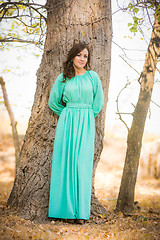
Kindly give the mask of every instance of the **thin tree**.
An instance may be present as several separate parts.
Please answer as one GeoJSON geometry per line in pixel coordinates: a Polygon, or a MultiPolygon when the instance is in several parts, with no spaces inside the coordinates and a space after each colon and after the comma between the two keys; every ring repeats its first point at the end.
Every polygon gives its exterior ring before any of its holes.
{"type": "Polygon", "coordinates": [[[42,61],[37,73],[37,86],[33,105],[28,127],[20,155],[15,181],[12,191],[8,200],[8,204],[12,207],[16,207],[19,213],[24,217],[30,219],[37,219],[42,220],[47,219],[48,213],[49,189],[52,154],[55,131],[57,123],[57,116],[48,108],[48,100],[51,88],[57,76],[62,70],[62,64],[66,57],[67,52],[71,47],[75,39],[84,41],[89,44],[92,52],[92,59],[91,63],[92,69],[99,73],[102,82],[105,98],[105,105],[102,111],[96,119],[95,157],[94,158],[92,196],[91,211],[92,215],[107,214],[106,210],[100,203],[96,197],[94,186],[95,172],[103,146],[106,107],[108,98],[108,91],[110,75],[111,49],[112,28],[111,19],[111,0],[96,0],[92,1],[84,0],[85,1],[77,0],[48,0],[46,5],[47,11],[47,33],[42,61]]]}
{"type": "Polygon", "coordinates": [[[14,144],[15,151],[16,167],[18,162],[20,151],[20,147],[19,138],[17,130],[17,122],[15,120],[14,115],[9,102],[7,91],[5,85],[5,83],[2,77],[0,77],[0,84],[2,89],[4,101],[5,106],[9,115],[10,120],[12,129],[13,142],[14,144]]]}
{"type": "Polygon", "coordinates": [[[153,27],[151,37],[146,55],[142,73],[139,80],[140,82],[140,91],[138,101],[135,108],[133,115],[133,119],[131,127],[128,132],[127,143],[127,148],[122,178],[116,207],[116,211],[121,211],[125,213],[134,210],[134,195],[138,169],[140,155],[142,143],[143,134],[147,115],[150,104],[154,82],[154,78],[157,64],[160,53],[160,16],[159,5],[158,1],[154,1],[155,13],[155,18],[153,27]]]}

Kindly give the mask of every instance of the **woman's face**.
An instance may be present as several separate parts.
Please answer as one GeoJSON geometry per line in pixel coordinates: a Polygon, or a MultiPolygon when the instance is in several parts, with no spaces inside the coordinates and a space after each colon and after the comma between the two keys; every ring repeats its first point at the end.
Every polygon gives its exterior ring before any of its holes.
{"type": "Polygon", "coordinates": [[[78,69],[84,68],[87,63],[88,59],[88,51],[86,48],[84,49],[80,52],[77,54],[78,55],[74,57],[73,62],[73,66],[78,69]]]}

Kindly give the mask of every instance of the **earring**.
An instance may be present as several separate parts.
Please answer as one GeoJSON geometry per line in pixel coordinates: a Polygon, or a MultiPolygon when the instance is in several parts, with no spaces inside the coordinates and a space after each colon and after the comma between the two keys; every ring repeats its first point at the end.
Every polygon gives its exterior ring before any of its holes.
{"type": "Polygon", "coordinates": [[[70,61],[73,63],[73,60],[70,61]]]}

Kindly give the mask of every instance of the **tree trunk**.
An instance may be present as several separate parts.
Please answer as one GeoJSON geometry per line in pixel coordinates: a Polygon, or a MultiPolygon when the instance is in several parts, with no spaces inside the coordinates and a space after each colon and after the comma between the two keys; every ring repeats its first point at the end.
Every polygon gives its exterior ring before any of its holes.
{"type": "Polygon", "coordinates": [[[5,85],[5,83],[2,77],[0,77],[0,84],[2,88],[3,95],[4,101],[5,106],[8,112],[11,123],[12,129],[12,134],[13,140],[15,151],[16,166],[15,166],[17,169],[17,164],[19,159],[20,149],[19,137],[18,134],[17,129],[16,125],[17,127],[17,122],[15,120],[14,115],[12,111],[11,106],[10,106],[8,97],[5,85]]]}
{"type": "Polygon", "coordinates": [[[127,149],[122,179],[117,203],[116,210],[124,212],[129,212],[134,209],[134,194],[137,175],[138,170],[139,160],[141,150],[142,140],[145,123],[148,111],[150,104],[154,82],[154,76],[158,58],[160,55],[160,25],[158,22],[158,15],[155,14],[155,20],[149,45],[146,55],[143,71],[141,75],[141,84],[139,98],[135,110],[133,114],[133,118],[132,125],[128,133],[127,144],[127,149]]]}
{"type": "Polygon", "coordinates": [[[83,40],[91,46],[92,56],[91,67],[97,72],[101,78],[104,90],[105,100],[105,106],[102,111],[96,119],[95,160],[94,158],[93,177],[92,204],[92,213],[96,214],[101,213],[107,213],[104,207],[102,207],[95,197],[94,184],[95,172],[103,146],[106,107],[108,96],[108,92],[110,73],[111,51],[111,40],[112,36],[111,19],[111,4],[110,0],[80,1],[82,0],[48,0],[47,5],[48,12],[47,21],[47,32],[45,46],[41,64],[37,74],[37,86],[29,124],[24,140],[20,156],[16,177],[12,191],[8,200],[8,205],[16,207],[21,216],[30,219],[38,219],[41,221],[47,219],[48,214],[49,192],[51,165],[54,139],[57,122],[57,116],[48,108],[48,100],[51,88],[57,76],[62,70],[62,65],[68,51],[73,44],[74,40],[83,40]]]}

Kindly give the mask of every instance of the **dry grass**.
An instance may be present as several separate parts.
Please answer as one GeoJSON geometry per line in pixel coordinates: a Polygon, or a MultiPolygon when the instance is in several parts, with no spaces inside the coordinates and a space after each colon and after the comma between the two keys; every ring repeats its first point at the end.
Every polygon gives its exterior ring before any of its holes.
{"type": "Polygon", "coordinates": [[[1,166],[0,171],[0,215],[1,213],[0,222],[0,239],[4,240],[9,240],[14,239],[18,240],[37,239],[51,240],[55,239],[60,240],[77,240],[96,239],[139,240],[160,240],[160,180],[150,178],[137,180],[135,200],[139,202],[138,206],[130,216],[125,216],[121,213],[115,215],[114,210],[118,193],[123,166],[126,145],[124,141],[117,139],[111,138],[107,140],[102,154],[101,161],[97,169],[96,182],[96,194],[100,200],[107,209],[109,213],[108,219],[104,219],[103,216],[89,220],[86,224],[82,225],[71,224],[60,221],[53,222],[37,223],[23,219],[16,214],[16,211],[9,209],[6,205],[7,199],[12,188],[14,176],[14,150],[12,145],[12,141],[9,137],[8,141],[11,143],[9,144],[5,138],[5,145],[1,144],[0,161],[1,166]]]}

